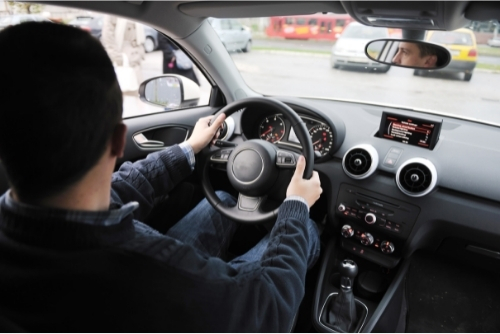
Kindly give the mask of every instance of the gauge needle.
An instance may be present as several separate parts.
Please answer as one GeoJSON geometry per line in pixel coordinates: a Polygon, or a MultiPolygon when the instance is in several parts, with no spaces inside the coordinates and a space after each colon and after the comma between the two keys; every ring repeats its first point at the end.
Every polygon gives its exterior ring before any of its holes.
{"type": "Polygon", "coordinates": [[[273,129],[273,127],[269,127],[269,129],[261,134],[261,136],[263,136],[272,131],[273,129]]]}
{"type": "Polygon", "coordinates": [[[314,146],[322,141],[321,140],[321,139],[317,141],[312,144],[314,146]]]}

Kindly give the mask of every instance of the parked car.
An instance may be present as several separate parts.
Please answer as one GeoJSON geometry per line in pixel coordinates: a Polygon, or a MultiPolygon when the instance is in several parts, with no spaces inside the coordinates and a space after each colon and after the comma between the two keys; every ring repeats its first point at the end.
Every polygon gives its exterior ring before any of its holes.
{"type": "Polygon", "coordinates": [[[487,45],[494,47],[500,47],[500,36],[499,36],[492,38],[487,41],[487,45]]]}
{"type": "MultiPolygon", "coordinates": [[[[67,24],[87,31],[95,37],[100,39],[102,35],[103,17],[99,16],[94,17],[92,16],[78,16],[67,24]]],[[[144,44],[144,48],[146,52],[152,52],[158,48],[158,32],[154,29],[148,26],[144,26],[145,39],[144,44]]]]}
{"type": "Polygon", "coordinates": [[[103,17],[101,16],[94,17],[90,16],[78,16],[71,21],[67,24],[79,28],[88,32],[93,36],[100,39],[102,35],[103,17]]]}
{"type": "MultiPolygon", "coordinates": [[[[500,11],[499,1],[295,1],[64,1],[56,4],[124,17],[156,26],[191,57],[203,91],[198,106],[172,109],[159,106],[148,112],[124,118],[120,143],[126,147],[116,166],[147,157],[151,153],[186,141],[198,120],[225,111],[228,119],[222,141],[198,153],[194,172],[181,183],[177,174],[167,181],[160,172],[154,174],[174,189],[167,195],[148,182],[142,172],[126,173],[153,195],[125,200],[128,211],[95,212],[102,219],[126,214],[128,227],[137,216],[149,214],[145,224],[168,220],[184,207],[191,208],[208,193],[214,207],[226,218],[231,208],[241,221],[230,245],[228,258],[209,258],[192,248],[179,248],[180,241],[167,240],[163,234],[150,232],[158,243],[143,250],[159,255],[155,258],[137,251],[146,236],[137,238],[134,250],[119,249],[122,238],[133,238],[139,233],[116,224],[97,226],[110,233],[96,242],[85,223],[71,231],[78,244],[56,237],[67,230],[56,201],[50,212],[55,228],[46,230],[38,224],[44,220],[32,213],[32,224],[17,226],[9,219],[0,224],[0,332],[234,332],[307,332],[336,333],[340,295],[351,301],[346,320],[353,319],[350,333],[500,332],[500,125],[499,100],[500,74],[475,70],[475,80],[467,83],[441,78],[429,80],[411,75],[414,70],[392,66],[389,75],[368,75],[354,71],[329,71],[330,54],[310,52],[309,43],[293,41],[294,53],[273,49],[247,53],[230,52],[206,17],[246,18],[265,23],[270,17],[327,12],[346,13],[368,28],[380,26],[370,38],[385,37],[384,27],[405,29],[401,35],[423,41],[426,30],[433,30],[430,41],[444,44],[464,62],[474,63],[472,36],[459,34],[459,42],[447,40],[471,20],[496,20],[500,11]],[[265,263],[243,271],[228,266],[226,259],[245,253],[273,228],[273,220],[259,225],[254,218],[262,213],[283,214],[276,208],[283,203],[298,155],[306,155],[308,166],[318,172],[323,192],[319,200],[301,215],[316,220],[321,241],[321,256],[310,271],[290,269],[308,253],[303,246],[301,256],[287,256],[278,268],[272,257],[277,255],[283,233],[293,237],[292,249],[307,242],[307,234],[300,224],[276,224],[283,229],[272,234],[275,248],[269,248],[265,263]],[[215,189],[227,191],[239,203],[232,208],[216,201],[215,189]],[[273,189],[256,191],[254,178],[269,177],[258,181],[273,189]],[[244,185],[234,183],[234,174],[242,172],[244,185]],[[278,271],[261,279],[253,273],[267,273],[270,267],[278,271]],[[226,290],[237,285],[243,274],[245,289],[226,290]],[[22,231],[30,226],[36,231],[24,237],[22,231]],[[181,261],[184,267],[180,274],[174,266],[181,261]],[[208,279],[212,289],[200,288],[208,279]],[[259,314],[260,323],[247,314],[259,314]],[[223,299],[238,299],[229,306],[223,299]]],[[[18,105],[30,107],[36,117],[21,119],[24,131],[10,141],[20,140],[39,125],[33,120],[41,118],[30,92],[38,93],[43,79],[35,72],[22,78],[27,83],[18,105]]],[[[47,126],[46,130],[53,140],[32,142],[18,151],[18,157],[47,153],[51,144],[66,148],[70,143],[47,126]]],[[[49,160],[33,160],[33,176],[53,166],[49,160]]],[[[182,81],[165,80],[178,94],[175,99],[185,99],[182,81]]],[[[5,173],[0,172],[0,194],[8,189],[5,173]]],[[[145,173],[162,170],[163,162],[157,161],[145,173]]],[[[124,97],[134,99],[133,109],[140,105],[139,93],[124,97]]],[[[189,168],[188,159],[177,158],[172,162],[189,168]]],[[[160,56],[148,54],[156,63],[162,75],[160,56]]],[[[360,67],[372,66],[359,56],[360,67]]],[[[36,201],[25,209],[36,213],[36,201]]],[[[102,180],[97,169],[91,179],[102,180]]],[[[119,155],[108,150],[104,158],[119,155]]],[[[83,90],[74,96],[88,98],[83,90]]],[[[81,143],[94,138],[91,132],[81,143]]],[[[77,221],[81,211],[70,216],[77,221]]],[[[60,122],[66,121],[63,109],[60,122]]]]}
{"type": "Polygon", "coordinates": [[[208,21],[211,25],[217,34],[220,38],[223,44],[228,51],[237,51],[250,52],[252,45],[252,36],[251,32],[248,28],[243,26],[238,20],[234,19],[227,19],[209,18],[208,21]]]}
{"type": "Polygon", "coordinates": [[[351,22],[345,29],[331,49],[331,53],[330,62],[332,67],[336,69],[341,68],[354,68],[382,73],[386,73],[390,69],[390,65],[381,64],[371,60],[365,55],[365,47],[368,42],[374,39],[389,37],[389,30],[384,27],[372,27],[363,25],[357,22],[351,22]]]}
{"type": "Polygon", "coordinates": [[[32,14],[19,14],[17,15],[12,15],[1,17],[0,18],[0,30],[2,30],[7,27],[9,26],[18,24],[26,22],[53,22],[40,15],[32,14]]]}
{"type": "MultiPolygon", "coordinates": [[[[463,73],[463,81],[470,81],[475,67],[477,63],[477,48],[475,36],[472,30],[464,28],[453,31],[429,31],[426,36],[427,41],[442,45],[448,48],[452,56],[450,64],[445,68],[438,71],[440,72],[463,73]]],[[[415,70],[413,75],[425,75],[430,72],[426,70],[415,70]]]]}

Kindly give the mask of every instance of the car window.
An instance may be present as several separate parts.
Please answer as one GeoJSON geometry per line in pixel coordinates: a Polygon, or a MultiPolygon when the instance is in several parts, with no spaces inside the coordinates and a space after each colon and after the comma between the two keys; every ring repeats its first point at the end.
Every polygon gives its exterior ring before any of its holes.
{"type": "Polygon", "coordinates": [[[402,107],[477,119],[500,124],[500,101],[498,91],[500,83],[500,48],[494,43],[495,29],[484,32],[484,25],[478,25],[482,31],[463,33],[433,31],[431,42],[449,42],[469,44],[472,40],[472,34],[476,34],[477,46],[469,46],[463,51],[451,50],[454,59],[448,67],[440,70],[424,71],[379,64],[369,60],[365,55],[366,42],[371,39],[403,36],[399,29],[376,28],[359,25],[344,14],[318,14],[299,17],[309,23],[311,19],[317,19],[319,28],[315,31],[311,25],[299,26],[294,23],[296,16],[257,18],[241,18],[238,22],[253,28],[252,50],[248,52],[229,52],[244,81],[255,91],[266,96],[285,96],[351,100],[384,105],[388,104],[402,107]],[[335,23],[344,20],[344,27],[335,23]],[[285,21],[290,24],[278,24],[285,21]]]}
{"type": "Polygon", "coordinates": [[[235,20],[231,20],[231,26],[233,30],[241,30],[242,26],[243,27],[239,22],[235,20]]]}
{"type": "Polygon", "coordinates": [[[464,45],[469,46],[473,45],[473,43],[471,35],[466,33],[459,32],[434,31],[428,41],[440,44],[445,44],[464,45]]]}
{"type": "MultiPolygon", "coordinates": [[[[191,69],[180,69],[171,48],[174,43],[160,44],[160,38],[154,29],[110,15],[109,16],[84,10],[73,9],[50,5],[38,5],[37,9],[52,21],[75,26],[91,34],[100,40],[116,67],[118,72],[120,67],[125,67],[123,54],[127,59],[128,67],[134,71],[126,70],[129,74],[120,84],[122,86],[124,106],[123,117],[127,118],[151,113],[166,112],[164,108],[147,104],[141,101],[138,96],[138,90],[139,84],[147,79],[170,73],[186,77],[196,82],[200,90],[200,97],[197,103],[198,106],[208,105],[212,87],[204,75],[192,61],[188,61],[191,65],[191,69]],[[118,50],[115,37],[104,38],[104,36],[113,36],[119,24],[118,19],[126,25],[127,29],[133,28],[136,33],[128,34],[124,32],[123,38],[121,38],[122,48],[118,50]],[[109,25],[110,20],[115,23],[114,28],[109,25]],[[162,49],[163,45],[167,49],[162,49]]],[[[21,22],[33,21],[35,17],[45,20],[40,14],[31,16],[27,15],[19,16],[21,22]]],[[[5,22],[9,24],[16,14],[0,18],[0,24],[5,22]]],[[[169,112],[181,111],[181,107],[169,105],[169,112]]]]}
{"type": "Polygon", "coordinates": [[[229,20],[225,19],[223,19],[222,21],[221,19],[220,26],[221,24],[221,29],[225,30],[229,30],[231,29],[231,25],[229,20]]]}

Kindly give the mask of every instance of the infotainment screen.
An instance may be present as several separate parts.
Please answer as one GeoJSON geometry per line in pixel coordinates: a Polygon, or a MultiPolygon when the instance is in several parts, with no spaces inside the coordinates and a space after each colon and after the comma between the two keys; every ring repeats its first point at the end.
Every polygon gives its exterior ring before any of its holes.
{"type": "Polygon", "coordinates": [[[407,116],[399,115],[383,112],[379,132],[379,136],[383,138],[392,140],[411,145],[427,148],[432,150],[436,144],[438,140],[441,127],[443,121],[432,121],[415,118],[408,118],[407,116]]]}

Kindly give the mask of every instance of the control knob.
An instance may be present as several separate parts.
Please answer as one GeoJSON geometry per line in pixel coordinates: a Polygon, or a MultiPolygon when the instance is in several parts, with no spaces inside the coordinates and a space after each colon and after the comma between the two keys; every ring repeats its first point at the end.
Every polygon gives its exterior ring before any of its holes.
{"type": "Polygon", "coordinates": [[[354,231],[352,227],[349,225],[345,225],[342,227],[341,234],[344,238],[349,238],[353,236],[354,235],[354,231]]]}
{"type": "Polygon", "coordinates": [[[394,244],[392,242],[388,241],[382,241],[380,248],[383,253],[390,254],[394,252],[395,248],[394,244]]]}
{"type": "Polygon", "coordinates": [[[374,241],[374,237],[369,233],[362,233],[361,236],[361,243],[366,246],[372,245],[374,241]]]}
{"type": "Polygon", "coordinates": [[[341,203],[338,207],[338,209],[340,212],[344,212],[346,209],[346,207],[341,203]]]}
{"type": "Polygon", "coordinates": [[[367,213],[365,216],[365,222],[370,225],[375,223],[376,221],[376,216],[372,213],[367,213]]]}

